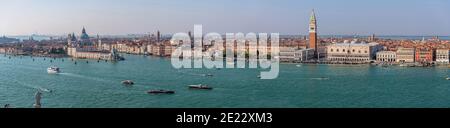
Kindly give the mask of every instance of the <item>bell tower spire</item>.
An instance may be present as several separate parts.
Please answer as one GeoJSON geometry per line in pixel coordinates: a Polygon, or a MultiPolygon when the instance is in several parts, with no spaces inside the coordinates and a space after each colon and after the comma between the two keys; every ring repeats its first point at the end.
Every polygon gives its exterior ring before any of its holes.
{"type": "Polygon", "coordinates": [[[309,22],[309,48],[314,49],[315,49],[314,52],[316,56],[318,51],[317,48],[318,50],[317,31],[317,22],[315,13],[314,8],[311,13],[310,19],[309,22]]]}
{"type": "Polygon", "coordinates": [[[310,32],[316,32],[317,24],[317,22],[314,9],[313,9],[311,13],[310,20],[309,19],[310,32]]]}

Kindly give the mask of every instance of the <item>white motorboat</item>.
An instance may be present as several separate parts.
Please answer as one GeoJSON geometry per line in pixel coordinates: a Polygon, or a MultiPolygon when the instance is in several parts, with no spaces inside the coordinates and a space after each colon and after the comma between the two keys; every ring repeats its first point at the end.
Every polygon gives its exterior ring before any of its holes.
{"type": "Polygon", "coordinates": [[[213,77],[213,74],[203,74],[203,76],[208,77],[213,77]]]}
{"type": "Polygon", "coordinates": [[[207,85],[197,84],[199,85],[189,85],[187,86],[191,89],[201,89],[210,90],[214,88],[210,87],[207,85]]]}
{"type": "Polygon", "coordinates": [[[60,69],[58,67],[54,66],[47,68],[47,72],[50,74],[53,74],[60,73],[60,69]]]}
{"type": "Polygon", "coordinates": [[[329,80],[329,78],[327,77],[320,77],[318,78],[312,78],[310,79],[317,80],[329,80]]]}

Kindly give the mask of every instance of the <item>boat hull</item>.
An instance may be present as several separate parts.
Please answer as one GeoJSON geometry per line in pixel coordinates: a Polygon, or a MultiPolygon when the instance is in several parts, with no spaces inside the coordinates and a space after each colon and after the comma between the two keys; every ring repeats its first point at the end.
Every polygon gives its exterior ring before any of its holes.
{"type": "Polygon", "coordinates": [[[194,85],[189,85],[191,86],[187,86],[191,89],[197,89],[208,90],[212,90],[213,88],[208,86],[194,85]]]}
{"type": "Polygon", "coordinates": [[[50,74],[56,74],[61,73],[59,71],[49,70],[47,70],[47,73],[50,74]]]}
{"type": "Polygon", "coordinates": [[[126,81],[122,81],[122,84],[127,85],[133,85],[135,83],[133,81],[127,80],[126,81]]]}
{"type": "Polygon", "coordinates": [[[151,90],[146,93],[151,94],[174,94],[175,92],[176,91],[172,91],[158,90],[151,90]]]}

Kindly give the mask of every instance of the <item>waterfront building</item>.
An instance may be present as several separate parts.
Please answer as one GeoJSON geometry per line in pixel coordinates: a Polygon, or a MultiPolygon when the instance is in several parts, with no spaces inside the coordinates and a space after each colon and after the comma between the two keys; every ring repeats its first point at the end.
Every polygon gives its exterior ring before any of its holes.
{"type": "MultiPolygon", "coordinates": [[[[216,55],[218,54],[215,54],[219,52],[219,51],[214,51],[210,50],[204,53],[202,51],[190,50],[183,50],[182,56],[179,56],[184,58],[187,59],[202,59],[203,57],[203,55],[209,55],[207,54],[211,55],[213,53],[216,55]],[[183,54],[186,53],[188,54],[183,54]],[[217,52],[215,53],[213,52],[217,52]]],[[[223,56],[215,56],[215,59],[221,60],[225,58],[223,56]]],[[[209,58],[211,57],[206,57],[209,58]]]]}
{"type": "Polygon", "coordinates": [[[128,48],[127,44],[123,43],[118,43],[114,46],[116,46],[117,51],[123,53],[127,53],[128,52],[128,48]]]}
{"type": "Polygon", "coordinates": [[[280,61],[283,62],[292,62],[296,60],[295,58],[295,54],[296,50],[294,47],[280,47],[279,58],[280,61]]]}
{"type": "Polygon", "coordinates": [[[436,52],[436,62],[438,63],[445,64],[449,64],[450,60],[450,50],[448,49],[437,49],[436,52]]]}
{"type": "Polygon", "coordinates": [[[146,47],[136,44],[130,44],[132,45],[128,45],[128,48],[126,53],[135,54],[143,54],[145,53],[145,49],[146,47]]]}
{"type": "Polygon", "coordinates": [[[316,55],[318,51],[318,47],[317,30],[317,22],[314,10],[312,10],[309,23],[309,47],[307,47],[315,50],[314,52],[316,55]]]}
{"type": "Polygon", "coordinates": [[[110,44],[101,43],[101,40],[99,40],[99,42],[98,47],[97,45],[98,50],[104,51],[108,51],[112,49],[112,45],[110,44]]]}
{"type": "MultiPolygon", "coordinates": [[[[81,38],[77,40],[75,34],[69,34],[67,40],[68,44],[67,49],[67,55],[74,58],[87,59],[109,60],[117,60],[121,57],[119,57],[115,48],[110,49],[109,51],[107,50],[102,50],[97,48],[98,44],[97,46],[92,43],[87,33],[86,32],[85,28],[83,28],[82,33],[80,37],[81,38]]],[[[97,42],[101,42],[100,40],[97,42]]]]}
{"type": "Polygon", "coordinates": [[[145,54],[146,52],[146,48],[148,48],[144,46],[140,46],[135,50],[137,51],[133,54],[145,54]]]}
{"type": "Polygon", "coordinates": [[[409,48],[399,47],[397,51],[396,50],[397,57],[396,62],[403,63],[411,63],[415,62],[415,49],[413,48],[409,48]]]}
{"type": "Polygon", "coordinates": [[[314,54],[314,49],[298,49],[296,53],[295,52],[295,57],[298,58],[298,61],[303,62],[303,61],[307,61],[314,58],[315,57],[314,54]]]}
{"type": "Polygon", "coordinates": [[[249,58],[257,58],[258,48],[258,46],[256,45],[249,45],[248,48],[249,58]],[[257,54],[254,54],[255,53],[257,54]]]}
{"type": "Polygon", "coordinates": [[[152,49],[149,50],[152,55],[159,56],[161,51],[160,49],[160,45],[158,44],[152,44],[150,48],[152,49]]]}
{"type": "Polygon", "coordinates": [[[149,44],[148,46],[147,44],[146,52],[149,54],[153,55],[153,45],[149,44]]]}
{"type": "Polygon", "coordinates": [[[396,52],[392,51],[379,51],[381,52],[377,52],[376,59],[379,62],[386,62],[391,63],[396,62],[396,52]]]}
{"type": "Polygon", "coordinates": [[[369,62],[375,58],[377,52],[382,50],[383,47],[377,43],[373,42],[371,43],[367,43],[363,42],[359,43],[358,44],[356,40],[349,43],[348,41],[344,41],[343,43],[335,43],[328,46],[327,47],[327,59],[328,61],[341,62],[349,62],[364,63],[369,62]]]}
{"type": "Polygon", "coordinates": [[[168,44],[163,44],[163,46],[162,44],[160,48],[161,50],[161,55],[159,56],[169,57],[173,54],[172,53],[175,49],[172,45],[168,44]]]}
{"type": "Polygon", "coordinates": [[[320,58],[326,58],[327,56],[327,46],[319,46],[317,50],[316,49],[317,53],[318,54],[314,55],[315,58],[319,57],[320,58]]]}
{"type": "Polygon", "coordinates": [[[5,54],[18,54],[20,51],[20,49],[8,47],[4,47],[6,48],[0,48],[0,53],[5,54]]]}
{"type": "Polygon", "coordinates": [[[420,49],[416,49],[415,56],[415,62],[427,63],[431,63],[433,62],[434,50],[420,49]]]}
{"type": "Polygon", "coordinates": [[[169,41],[165,41],[167,42],[157,44],[153,44],[149,45],[146,46],[146,50],[144,49],[142,49],[144,52],[147,51],[147,54],[148,53],[155,56],[168,57],[172,55],[172,53],[176,48],[176,46],[172,45],[171,45],[169,41]]]}
{"type": "Polygon", "coordinates": [[[122,53],[135,54],[143,54],[147,51],[144,49],[148,48],[140,43],[132,42],[119,42],[121,43],[117,43],[116,47],[118,51],[122,53]]]}
{"type": "Polygon", "coordinates": [[[296,62],[300,61],[300,62],[309,60],[315,57],[314,54],[315,49],[304,49],[292,47],[279,47],[279,58],[281,62],[296,62]]]}
{"type": "Polygon", "coordinates": [[[130,53],[131,49],[132,50],[131,46],[130,46],[126,43],[117,43],[116,47],[118,51],[118,52],[125,53],[130,53]]]}

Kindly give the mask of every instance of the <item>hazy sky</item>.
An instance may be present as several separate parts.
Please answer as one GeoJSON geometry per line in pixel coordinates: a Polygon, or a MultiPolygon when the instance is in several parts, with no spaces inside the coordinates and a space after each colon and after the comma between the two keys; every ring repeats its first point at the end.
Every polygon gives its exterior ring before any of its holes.
{"type": "Polygon", "coordinates": [[[445,0],[0,0],[0,35],[19,35],[36,33],[41,34],[55,34],[80,33],[83,26],[85,26],[89,34],[129,34],[154,33],[157,29],[164,33],[186,32],[193,29],[194,24],[203,24],[203,32],[217,32],[221,33],[230,32],[278,32],[282,34],[307,34],[308,21],[311,10],[315,8],[319,25],[318,30],[320,35],[332,35],[353,34],[366,35],[374,33],[380,35],[450,35],[450,0],[445,0]]]}

